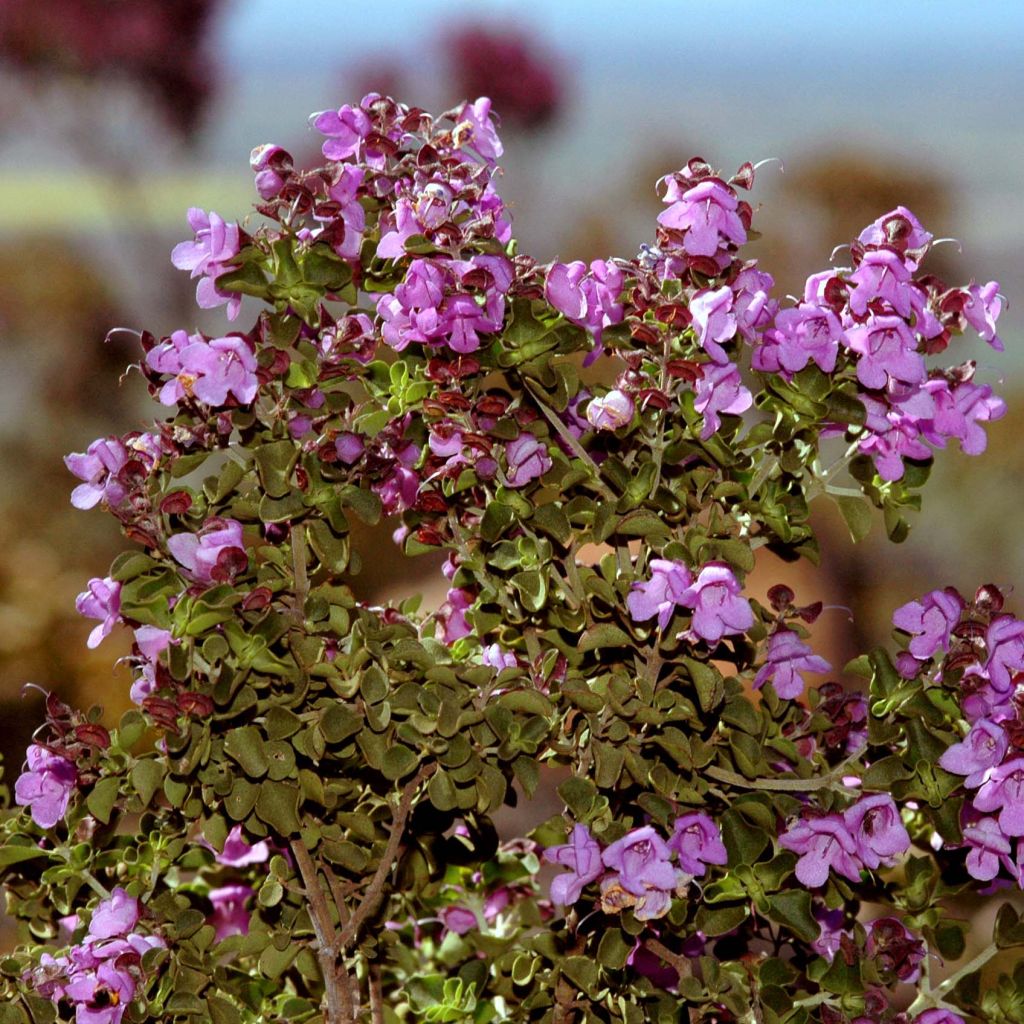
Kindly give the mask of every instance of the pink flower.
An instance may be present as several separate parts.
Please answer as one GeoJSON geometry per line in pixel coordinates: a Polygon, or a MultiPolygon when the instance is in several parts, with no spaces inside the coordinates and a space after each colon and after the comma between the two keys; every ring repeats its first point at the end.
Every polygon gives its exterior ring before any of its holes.
{"type": "Polygon", "coordinates": [[[631,422],[635,411],[635,406],[631,397],[620,390],[614,389],[601,397],[592,399],[587,405],[586,414],[588,422],[597,429],[612,431],[617,430],[631,422]]]}
{"type": "Polygon", "coordinates": [[[910,845],[910,837],[902,823],[899,810],[890,794],[876,794],[862,798],[844,812],[843,819],[855,841],[857,854],[866,867],[875,869],[890,858],[907,850],[910,845]]]}
{"type": "Polygon", "coordinates": [[[896,627],[912,636],[909,646],[910,653],[920,661],[927,661],[939,650],[948,651],[951,631],[959,623],[964,607],[964,601],[954,589],[931,591],[919,601],[908,602],[894,612],[892,620],[896,627]]]}
{"type": "Polygon", "coordinates": [[[568,872],[556,876],[551,885],[551,898],[553,902],[570,906],[579,900],[585,887],[598,878],[603,872],[600,843],[593,839],[587,826],[576,824],[567,844],[545,849],[543,855],[545,861],[568,868],[568,872]]]}
{"type": "Polygon", "coordinates": [[[794,824],[779,838],[780,846],[801,855],[797,863],[795,873],[798,880],[812,889],[824,885],[832,868],[852,881],[860,881],[860,865],[856,857],[856,846],[854,838],[843,818],[834,813],[825,817],[807,819],[794,824]]]}
{"type": "Polygon", "coordinates": [[[738,213],[738,201],[732,190],[722,182],[714,179],[704,181],[686,190],[674,179],[670,178],[664,201],[671,205],[656,218],[663,227],[683,232],[682,247],[688,255],[713,257],[728,244],[743,245],[747,239],[746,230],[738,213]]]}
{"type": "Polygon", "coordinates": [[[239,252],[239,229],[237,224],[225,222],[219,215],[212,211],[208,214],[200,208],[189,208],[187,220],[195,233],[195,240],[178,243],[172,253],[172,264],[179,269],[189,270],[192,278],[201,278],[196,291],[197,302],[200,308],[211,309],[228,302],[228,319],[233,320],[237,317],[241,304],[241,295],[237,293],[225,293],[217,290],[215,282],[216,278],[230,269],[228,265],[239,252]]]}
{"type": "Polygon", "coordinates": [[[963,313],[968,322],[978,333],[987,342],[997,351],[1004,351],[1004,346],[996,331],[996,322],[1002,310],[1002,300],[999,294],[999,286],[997,282],[991,281],[983,286],[973,284],[965,290],[970,298],[963,307],[963,313]]]}
{"type": "Polygon", "coordinates": [[[703,375],[696,384],[695,410],[704,416],[704,425],[700,436],[703,441],[709,439],[721,426],[720,414],[739,415],[751,407],[753,400],[751,392],[743,386],[737,367],[731,363],[723,364],[712,363],[703,366],[703,375]]]}
{"type": "Polygon", "coordinates": [[[553,464],[545,444],[533,434],[525,432],[506,445],[505,451],[508,468],[506,476],[509,486],[518,488],[541,476],[549,470],[553,464]]]}
{"type": "Polygon", "coordinates": [[[491,100],[486,97],[480,97],[471,104],[466,103],[458,114],[456,126],[452,134],[457,148],[470,151],[482,158],[485,163],[492,164],[503,155],[503,146],[497,132],[497,128],[491,113],[491,100]]]}
{"type": "Polygon", "coordinates": [[[466,611],[471,608],[475,600],[475,596],[472,592],[459,588],[448,589],[445,602],[438,611],[438,619],[442,628],[442,640],[449,645],[462,638],[471,634],[473,630],[466,618],[466,611]]]}
{"type": "Polygon", "coordinates": [[[222,852],[215,854],[215,859],[218,864],[230,867],[242,867],[257,863],[264,863],[270,858],[270,847],[264,839],[252,845],[242,838],[242,825],[234,825],[227,837],[222,852]]]}
{"type": "Polygon", "coordinates": [[[235,520],[218,517],[212,517],[205,522],[198,533],[175,534],[168,539],[167,546],[172,555],[196,581],[207,584],[229,581],[246,568],[248,560],[242,536],[242,525],[235,520]]]}
{"type": "Polygon", "coordinates": [[[754,616],[748,600],[741,596],[741,588],[730,567],[725,562],[709,562],[700,571],[695,581],[684,591],[679,600],[685,606],[693,609],[692,630],[696,635],[710,643],[717,643],[726,635],[741,634],[754,625],[754,616]]]}
{"type": "Polygon", "coordinates": [[[371,122],[365,111],[360,108],[344,105],[336,111],[330,110],[321,112],[313,116],[312,121],[314,127],[327,138],[322,147],[323,155],[331,160],[345,160],[358,153],[363,141],[371,130],[371,122]]]}
{"type": "Polygon", "coordinates": [[[107,939],[124,936],[134,929],[139,920],[140,912],[138,899],[129,895],[121,886],[113,890],[110,898],[101,902],[93,913],[88,930],[90,936],[99,939],[107,939]]]}
{"type": "Polygon", "coordinates": [[[860,356],[856,370],[858,381],[865,387],[877,389],[884,388],[890,380],[910,384],[922,384],[926,377],[924,361],[916,351],[916,341],[905,321],[895,316],[883,315],[874,317],[864,324],[857,324],[847,330],[846,335],[849,348],[860,356]]]}
{"type": "Polygon", "coordinates": [[[662,559],[652,559],[649,565],[651,575],[649,580],[633,582],[627,600],[627,606],[631,617],[636,623],[657,616],[659,630],[666,629],[676,606],[684,605],[684,596],[693,581],[691,575],[684,563],[662,559]]]}
{"type": "Polygon", "coordinates": [[[790,700],[799,698],[804,690],[805,684],[802,673],[807,672],[822,674],[831,671],[831,666],[825,659],[813,654],[812,649],[800,639],[794,631],[787,629],[778,629],[770,638],[766,661],[755,677],[753,687],[758,688],[771,681],[779,697],[790,700]]]}
{"type": "Polygon", "coordinates": [[[105,578],[94,578],[89,581],[87,590],[79,594],[76,599],[76,609],[81,615],[102,620],[100,624],[93,629],[87,641],[87,646],[91,649],[96,648],[110,633],[115,625],[122,621],[120,614],[120,596],[122,584],[114,581],[110,576],[105,578]]]}
{"type": "Polygon", "coordinates": [[[550,304],[572,323],[585,329],[594,337],[595,347],[585,358],[584,365],[590,366],[602,352],[602,333],[605,328],[621,322],[624,315],[624,307],[620,299],[625,283],[624,272],[613,261],[593,260],[589,267],[580,260],[568,264],[554,263],[549,269],[545,284],[545,296],[550,304]]]}
{"type": "Polygon", "coordinates": [[[728,364],[729,357],[721,345],[737,334],[737,319],[733,309],[734,295],[729,286],[725,285],[716,290],[699,292],[691,299],[689,310],[698,333],[698,342],[716,364],[728,364]]]}
{"type": "Polygon", "coordinates": [[[247,884],[236,883],[213,889],[208,894],[213,907],[213,913],[207,921],[215,927],[215,941],[219,942],[232,935],[248,935],[250,915],[246,905],[255,890],[247,884]]]}
{"type": "Polygon", "coordinates": [[[26,753],[28,767],[17,779],[15,785],[15,802],[20,806],[28,806],[34,822],[41,828],[51,828],[64,816],[72,791],[77,787],[78,781],[77,771],[74,763],[64,756],[54,753],[37,744],[31,744],[26,753]]]}

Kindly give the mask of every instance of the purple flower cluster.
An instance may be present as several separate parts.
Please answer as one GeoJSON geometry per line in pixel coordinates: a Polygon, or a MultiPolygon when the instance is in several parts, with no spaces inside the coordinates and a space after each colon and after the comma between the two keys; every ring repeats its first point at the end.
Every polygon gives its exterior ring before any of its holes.
{"type": "Polygon", "coordinates": [[[94,910],[85,936],[80,942],[55,956],[43,952],[37,967],[26,974],[25,979],[39,996],[56,1004],[63,1002],[74,1009],[78,1024],[119,1024],[145,980],[142,959],[148,951],[166,946],[160,936],[139,934],[134,931],[140,919],[139,901],[119,887],[94,910]]]}
{"type": "Polygon", "coordinates": [[[945,349],[951,333],[969,324],[997,350],[1003,347],[994,327],[1002,307],[996,282],[950,289],[932,276],[914,277],[932,238],[909,211],[898,207],[866,228],[852,247],[854,267],[847,271],[824,271],[808,278],[801,303],[780,311],[754,351],[753,368],[764,372],[781,374],[787,380],[813,362],[826,374],[851,365],[868,417],[858,449],[871,457],[882,480],[892,481],[904,476],[903,458],[923,459],[955,437],[968,455],[982,453],[987,442],[982,424],[1002,417],[1006,406],[987,385],[973,383],[973,363],[947,371],[927,371],[924,355],[945,349]]]}
{"type": "Polygon", "coordinates": [[[568,264],[554,263],[548,271],[545,286],[545,295],[551,305],[565,316],[570,322],[587,330],[593,338],[594,346],[585,359],[584,366],[593,363],[603,351],[602,333],[605,328],[622,322],[624,314],[621,296],[625,283],[625,274],[613,261],[595,260],[588,266],[580,260],[568,264]]]}
{"type": "Polygon", "coordinates": [[[716,645],[724,636],[741,634],[753,626],[754,616],[748,600],[742,596],[741,587],[730,567],[724,562],[709,562],[703,566],[694,580],[684,563],[661,559],[652,559],[649,566],[651,573],[649,580],[634,583],[627,598],[627,604],[632,620],[640,622],[657,616],[659,629],[666,630],[676,606],[692,610],[691,633],[698,638],[716,645]]]}
{"type": "Polygon", "coordinates": [[[78,773],[73,761],[34,742],[26,751],[27,767],[15,782],[15,801],[18,806],[28,806],[33,820],[40,828],[51,828],[64,817],[72,792],[78,787],[78,773]]]}
{"type": "Polygon", "coordinates": [[[708,865],[725,865],[727,853],[716,825],[708,815],[698,812],[678,817],[671,838],[666,842],[651,825],[637,828],[603,848],[584,825],[576,824],[567,844],[546,849],[543,858],[569,870],[554,879],[551,886],[551,901],[567,906],[577,903],[587,885],[599,881],[601,909],[614,914],[630,907],[639,920],[662,918],[669,910],[673,896],[682,894],[693,878],[705,875],[708,865]],[[673,853],[678,860],[672,864],[673,853]]]}
{"type": "Polygon", "coordinates": [[[831,869],[853,881],[859,881],[861,871],[865,868],[872,870],[891,864],[893,857],[906,851],[910,845],[910,838],[901,820],[899,810],[889,794],[876,794],[863,797],[841,814],[835,813],[815,817],[804,816],[792,825],[780,837],[780,846],[800,855],[795,872],[798,880],[809,887],[818,888],[826,883],[831,869]]]}
{"type": "Polygon", "coordinates": [[[770,636],[765,663],[755,676],[754,687],[761,688],[767,681],[772,683],[778,696],[784,699],[796,699],[802,695],[805,685],[802,673],[808,672],[822,674],[831,671],[831,665],[823,658],[814,654],[811,648],[801,640],[795,631],[787,629],[779,629],[770,636]]]}
{"type": "Polygon", "coordinates": [[[147,367],[157,375],[170,377],[159,390],[159,399],[163,405],[174,405],[186,399],[194,399],[212,407],[224,406],[230,397],[241,406],[250,405],[255,398],[258,388],[255,356],[249,342],[237,335],[208,339],[201,334],[189,335],[183,330],[178,330],[148,351],[145,362],[147,367]]]}
{"type": "Polygon", "coordinates": [[[195,234],[194,240],[182,242],[175,246],[171,259],[176,268],[189,271],[192,278],[200,278],[196,292],[197,305],[204,309],[210,309],[228,303],[228,319],[235,320],[240,309],[241,294],[220,292],[216,286],[216,278],[230,270],[231,261],[238,255],[240,247],[240,232],[237,224],[226,222],[212,210],[209,214],[198,208],[188,210],[188,222],[195,234]]]}
{"type": "Polygon", "coordinates": [[[92,508],[101,502],[112,509],[117,509],[127,500],[133,489],[133,481],[148,476],[154,468],[162,453],[160,439],[154,434],[134,432],[121,437],[105,437],[92,442],[84,453],[71,453],[63,459],[68,469],[83,482],[72,491],[71,502],[73,506],[82,510],[92,508]]]}

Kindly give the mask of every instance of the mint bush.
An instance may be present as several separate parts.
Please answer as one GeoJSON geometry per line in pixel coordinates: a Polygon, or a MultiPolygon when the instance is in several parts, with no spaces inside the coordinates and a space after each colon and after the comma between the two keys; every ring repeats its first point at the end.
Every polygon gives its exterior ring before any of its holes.
{"type": "Polygon", "coordinates": [[[882,215],[849,246],[849,265],[812,275],[801,298],[780,305],[770,275],[740,253],[752,235],[751,164],[727,180],[698,158],[665,179],[656,241],[633,258],[541,265],[518,250],[494,180],[502,145],[486,98],[436,117],[374,94],[316,117],[326,163],[301,171],[278,145],[253,150],[260,227],[190,210],[194,239],[175,247],[173,261],[197,279],[197,303],[240,317],[246,295],[264,304],[247,332],[142,334],[139,372],[170,417],[67,457],[78,508],[105,507],[134,545],[78,598],[95,647],[116,627],[133,630],[131,709],[113,730],[51,695],[3,822],[0,877],[24,941],[1,965],[1,1024],[310,1021],[763,1022],[1022,1022],[1024,967],[982,988],[980,970],[1001,951],[1024,945],[1024,928],[1005,892],[1024,885],[1024,735],[1017,681],[1024,670],[1024,627],[990,585],[970,597],[937,589],[895,612],[895,642],[845,666],[863,685],[842,687],[808,641],[821,609],[779,582],[760,603],[743,586],[761,547],[789,560],[818,557],[808,513],[813,500],[837,501],[855,540],[871,529],[878,508],[893,541],[904,538],[934,453],[953,439],[973,455],[1005,407],[968,364],[936,360],[966,327],[999,349],[997,285],[949,286],[921,270],[933,236],[904,208],[882,215]],[[405,553],[444,552],[448,595],[440,609],[359,601],[350,522],[390,518],[405,553]],[[555,765],[564,811],[520,839],[501,840],[492,815],[534,794],[555,765]],[[955,912],[997,905],[991,937],[955,912]]]}

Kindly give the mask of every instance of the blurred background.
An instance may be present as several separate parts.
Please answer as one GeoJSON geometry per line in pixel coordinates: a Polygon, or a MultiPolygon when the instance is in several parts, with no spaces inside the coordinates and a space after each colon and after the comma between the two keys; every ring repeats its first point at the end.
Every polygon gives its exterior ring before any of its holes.
{"type": "MultiPolygon", "coordinates": [[[[112,666],[128,646],[116,633],[95,653],[85,650],[89,624],[74,613],[74,598],[91,576],[103,575],[121,542],[109,516],[72,511],[62,455],[157,414],[136,374],[117,379],[135,354],[129,337],[104,338],[110,327],[222,330],[223,311],[199,312],[188,276],[171,268],[170,249],[189,235],[184,214],[190,204],[244,219],[254,199],[247,155],[256,144],[274,141],[312,165],[319,147],[306,116],[376,89],[439,113],[467,96],[490,95],[504,125],[503,194],[510,201],[521,248],[541,260],[630,255],[654,233],[656,179],[698,154],[729,173],[746,159],[780,158],[760,170],[753,195],[761,239],[750,250],[777,279],[779,296],[799,292],[806,275],[827,265],[833,248],[897,203],[910,207],[937,237],[955,236],[928,259],[931,271],[955,284],[998,278],[1010,304],[1000,326],[1008,351],[1000,357],[978,341],[951,348],[953,359],[977,358],[980,380],[1001,384],[1011,412],[989,429],[990,451],[973,461],[954,449],[941,456],[910,539],[895,552],[880,527],[856,549],[833,516],[820,512],[824,570],[804,569],[796,579],[798,600],[843,606],[821,617],[815,639],[836,664],[887,637],[892,608],[937,586],[1024,582],[1024,546],[1019,539],[1024,449],[1016,443],[1024,426],[1024,262],[1019,255],[1024,227],[1024,4],[866,1],[845,5],[789,0],[786,4],[505,0],[479,3],[421,0],[359,5],[313,0],[0,0],[0,715],[0,742],[12,780],[42,708],[30,680],[81,706],[102,702],[113,720],[127,704],[128,672],[112,666]]],[[[388,594],[399,569],[397,555],[364,583],[366,593],[388,594]]],[[[764,564],[752,586],[761,593],[780,577],[778,567],[764,564]]],[[[440,581],[428,567],[424,585],[440,581]]]]}

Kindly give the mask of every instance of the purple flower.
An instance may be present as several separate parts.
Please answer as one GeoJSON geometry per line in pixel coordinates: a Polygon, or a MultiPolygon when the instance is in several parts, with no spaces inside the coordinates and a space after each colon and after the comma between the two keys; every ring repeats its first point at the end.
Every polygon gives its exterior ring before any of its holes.
{"type": "Polygon", "coordinates": [[[893,624],[899,629],[911,634],[912,638],[909,647],[910,653],[921,662],[932,658],[937,650],[948,651],[951,631],[959,623],[964,607],[964,602],[958,593],[951,588],[931,592],[918,601],[912,601],[898,608],[893,615],[893,624]]]}
{"type": "Polygon", "coordinates": [[[358,152],[363,141],[371,130],[371,123],[367,114],[361,108],[344,105],[336,111],[330,110],[321,112],[313,116],[312,121],[314,127],[327,138],[322,147],[323,155],[330,160],[346,160],[358,152]]]}
{"type": "Polygon", "coordinates": [[[703,567],[695,580],[680,597],[681,604],[693,609],[692,630],[696,635],[710,643],[717,643],[725,635],[741,634],[754,625],[754,616],[748,600],[741,596],[741,587],[727,563],[712,561],[703,567]]]}
{"type": "Polygon", "coordinates": [[[128,1006],[134,998],[137,984],[126,967],[119,967],[116,961],[105,960],[91,971],[87,970],[77,972],[64,988],[64,997],[76,1007],[76,1024],[119,1024],[128,1006]]]}
{"type": "Polygon", "coordinates": [[[129,452],[120,438],[101,438],[91,443],[85,453],[72,453],[64,457],[65,466],[77,477],[85,482],[74,488],[71,497],[71,504],[78,509],[90,509],[102,500],[112,507],[117,507],[126,498],[127,490],[118,477],[120,472],[129,460],[129,452]]]}
{"type": "Polygon", "coordinates": [[[503,650],[500,644],[493,643],[482,648],[482,663],[498,671],[517,666],[518,662],[516,655],[512,652],[503,650]]]}
{"type": "Polygon", "coordinates": [[[999,871],[1000,863],[1005,864],[1012,875],[1017,876],[1017,870],[1011,857],[1011,844],[1009,839],[1005,836],[996,820],[990,817],[986,817],[963,827],[963,837],[967,845],[971,848],[966,859],[966,866],[969,874],[977,880],[987,882],[995,878],[999,871]]]}
{"type": "Polygon", "coordinates": [[[999,811],[998,821],[999,827],[1004,835],[1010,837],[1024,836],[1024,757],[1017,757],[987,771],[984,780],[974,797],[974,806],[977,810],[985,812],[999,811]]]}
{"type": "Polygon", "coordinates": [[[229,833],[221,853],[215,853],[215,859],[218,864],[231,867],[242,867],[257,863],[266,862],[270,856],[270,847],[266,841],[262,840],[252,845],[242,838],[242,825],[235,825],[229,833]]]}
{"type": "Polygon", "coordinates": [[[831,868],[853,881],[860,881],[860,864],[856,858],[857,846],[855,840],[843,818],[833,814],[825,817],[802,820],[791,826],[779,839],[781,846],[801,855],[797,863],[795,873],[798,880],[807,887],[818,888],[826,883],[831,868]]]}
{"type": "Polygon", "coordinates": [[[248,405],[254,400],[258,387],[255,356],[245,340],[236,336],[215,338],[207,342],[190,344],[181,354],[181,370],[178,376],[179,383],[185,377],[194,377],[190,392],[197,398],[209,406],[222,406],[230,393],[242,405],[248,405]]]}
{"type": "Polygon", "coordinates": [[[173,249],[171,260],[175,268],[191,271],[191,278],[201,277],[196,294],[198,306],[204,309],[211,309],[228,302],[228,319],[233,320],[237,317],[241,303],[241,295],[237,293],[226,293],[218,291],[214,280],[229,269],[227,265],[239,253],[239,229],[237,224],[225,222],[219,215],[212,211],[208,214],[200,208],[189,208],[188,221],[196,236],[194,240],[180,243],[173,249]]]}
{"type": "Polygon", "coordinates": [[[450,645],[463,637],[470,635],[473,631],[466,617],[466,611],[472,607],[476,596],[470,591],[459,588],[448,589],[446,600],[437,613],[442,630],[442,638],[445,643],[450,645]]]}
{"type": "Polygon", "coordinates": [[[851,932],[842,927],[845,922],[845,914],[842,908],[831,911],[822,906],[814,906],[813,915],[820,925],[820,932],[818,938],[811,943],[811,948],[830,963],[834,960],[836,953],[841,949],[843,938],[851,938],[851,932]]]}
{"type": "Polygon", "coordinates": [[[687,877],[670,863],[671,852],[668,846],[652,826],[645,826],[634,830],[605,849],[602,854],[604,865],[616,873],[614,881],[626,892],[640,899],[633,905],[637,919],[646,920],[662,916],[667,912],[671,902],[671,894],[686,884],[687,877]]]}
{"type": "Polygon", "coordinates": [[[973,788],[981,785],[987,771],[1001,764],[1008,748],[1008,737],[1002,726],[983,717],[976,721],[964,740],[949,747],[939,759],[939,765],[948,772],[965,776],[964,785],[973,788]]]}
{"type": "Polygon", "coordinates": [[[734,364],[708,364],[702,367],[703,375],[696,383],[695,410],[704,416],[704,425],[700,436],[703,441],[709,439],[721,426],[720,414],[738,415],[750,408],[753,402],[753,395],[742,383],[738,369],[734,364]]]}
{"type": "Polygon", "coordinates": [[[610,391],[602,397],[592,399],[587,405],[586,414],[588,422],[597,429],[613,431],[629,424],[632,420],[635,410],[634,402],[630,396],[618,389],[610,391]]]}
{"type": "Polygon", "coordinates": [[[759,670],[754,680],[754,688],[760,688],[766,682],[771,681],[779,697],[786,699],[797,699],[803,692],[805,683],[801,673],[808,672],[823,674],[831,670],[830,664],[824,659],[814,654],[811,648],[792,630],[780,629],[771,635],[765,665],[759,670]]]}
{"type": "Polygon", "coordinates": [[[335,441],[335,449],[340,461],[351,466],[361,458],[365,449],[365,445],[362,435],[350,432],[339,434],[335,441]]]}
{"type": "Polygon", "coordinates": [[[926,1010],[922,1013],[914,1017],[911,1024],[967,1024],[960,1015],[946,1009],[938,1008],[926,1010]]]}
{"type": "Polygon", "coordinates": [[[866,252],[859,266],[847,279],[854,286],[849,295],[849,307],[857,317],[863,317],[867,312],[869,303],[879,299],[886,303],[901,317],[908,318],[911,313],[911,301],[907,286],[911,280],[911,271],[897,253],[884,249],[866,252]]]}
{"type": "Polygon", "coordinates": [[[664,201],[671,205],[658,216],[658,223],[667,228],[683,232],[682,247],[688,255],[713,257],[727,244],[743,245],[747,239],[746,230],[738,213],[738,200],[730,188],[718,180],[706,180],[684,191],[676,179],[670,177],[664,201]]]}
{"type": "Polygon", "coordinates": [[[922,384],[926,377],[924,361],[916,351],[916,341],[905,321],[896,316],[884,315],[875,317],[863,324],[856,324],[846,331],[847,343],[850,349],[859,355],[856,371],[858,381],[865,387],[877,389],[884,388],[890,380],[911,384],[922,384]]]}
{"type": "Polygon", "coordinates": [[[469,908],[456,903],[442,908],[439,912],[439,916],[445,928],[459,935],[463,935],[479,928],[479,921],[475,912],[469,908]]]}
{"type": "Polygon", "coordinates": [[[676,606],[683,604],[683,596],[692,582],[692,576],[684,563],[654,558],[649,565],[651,575],[649,580],[634,582],[627,598],[627,606],[633,620],[637,622],[644,621],[657,615],[659,630],[666,629],[676,606]]]}
{"type": "Polygon", "coordinates": [[[72,791],[77,787],[78,779],[76,767],[72,761],[37,744],[31,744],[26,751],[27,768],[17,779],[15,785],[15,801],[20,806],[28,806],[33,820],[40,828],[51,828],[64,816],[72,791]]]}
{"type": "Polygon", "coordinates": [[[110,898],[101,902],[93,913],[88,930],[89,935],[97,939],[107,939],[124,936],[133,930],[139,920],[140,912],[138,900],[130,895],[120,886],[113,890],[110,898]]]}
{"type": "Polygon", "coordinates": [[[934,412],[934,402],[926,391],[920,390],[898,404],[886,404],[864,394],[859,396],[866,410],[866,435],[859,445],[859,450],[872,456],[879,476],[886,481],[899,480],[904,474],[903,458],[924,459],[931,457],[931,450],[920,440],[928,419],[934,412]]]}
{"type": "Polygon", "coordinates": [[[508,468],[506,476],[509,486],[518,488],[541,476],[549,470],[553,463],[545,444],[534,435],[528,432],[523,432],[515,439],[507,444],[505,451],[508,468]]]}
{"type": "Polygon", "coordinates": [[[770,297],[771,290],[774,286],[774,280],[771,275],[750,264],[737,275],[731,286],[734,293],[733,309],[740,334],[750,341],[756,340],[757,332],[769,324],[778,313],[778,302],[770,297]]]}
{"type": "Polygon", "coordinates": [[[102,620],[100,624],[93,629],[87,641],[87,646],[91,649],[96,648],[110,633],[115,625],[122,621],[120,614],[120,596],[122,584],[114,581],[111,577],[90,579],[88,589],[76,596],[76,610],[83,616],[102,620]]]}
{"type": "Polygon", "coordinates": [[[209,892],[208,896],[213,906],[213,913],[207,921],[215,927],[215,941],[219,942],[232,935],[248,935],[250,915],[246,905],[255,890],[249,885],[237,883],[213,889],[209,892]]]}
{"type": "Polygon", "coordinates": [[[277,197],[293,169],[291,155],[280,146],[268,143],[253,148],[250,154],[250,166],[255,175],[255,186],[262,199],[267,200],[277,197]]]}
{"type": "Polygon", "coordinates": [[[1006,413],[1006,404],[1002,399],[994,395],[990,386],[966,381],[951,389],[945,380],[929,380],[926,385],[935,403],[935,410],[932,418],[921,425],[930,442],[938,447],[944,447],[948,438],[959,439],[963,453],[971,455],[981,454],[987,448],[987,437],[981,423],[1000,419],[1006,413]]]}
{"type": "Polygon", "coordinates": [[[549,303],[570,321],[591,333],[596,347],[585,357],[584,366],[590,366],[603,351],[602,336],[604,328],[622,322],[625,308],[620,300],[625,281],[623,270],[611,261],[595,260],[588,266],[580,260],[567,264],[555,263],[549,269],[545,285],[545,295],[549,303]]]}
{"type": "Polygon", "coordinates": [[[832,309],[805,302],[794,308],[782,310],[776,315],[774,328],[766,332],[763,343],[755,349],[752,364],[754,369],[764,372],[780,372],[791,375],[803,369],[812,361],[825,373],[831,373],[835,367],[840,344],[845,337],[840,321],[832,309]]]}
{"type": "Polygon", "coordinates": [[[556,876],[551,885],[550,897],[553,902],[569,906],[580,900],[583,888],[598,878],[603,872],[600,844],[594,839],[586,825],[576,824],[567,844],[545,849],[543,855],[546,861],[569,869],[567,873],[556,876]]]}
{"type": "Polygon", "coordinates": [[[468,148],[482,158],[486,164],[492,164],[503,155],[503,146],[497,132],[496,126],[491,113],[491,100],[486,97],[481,97],[471,104],[465,103],[458,115],[456,127],[453,132],[453,139],[457,148],[462,149],[468,148]]]}
{"type": "Polygon", "coordinates": [[[698,342],[716,364],[727,364],[730,358],[720,345],[737,335],[737,319],[733,308],[734,296],[730,287],[726,285],[715,290],[699,292],[691,299],[689,308],[697,334],[698,342]]]}
{"type": "Polygon", "coordinates": [[[905,207],[899,206],[880,217],[862,231],[857,240],[866,246],[875,246],[890,245],[902,252],[909,250],[920,250],[925,248],[934,236],[925,230],[915,216],[905,207]]]}
{"type": "Polygon", "coordinates": [[[990,624],[986,632],[985,642],[988,653],[988,659],[985,665],[985,671],[994,689],[1001,693],[1008,693],[1013,687],[1013,675],[1024,670],[1024,621],[1019,620],[1010,615],[998,615],[990,624]]]}
{"type": "Polygon", "coordinates": [[[676,818],[672,835],[668,842],[668,847],[677,853],[680,869],[693,876],[701,876],[706,873],[707,865],[725,865],[728,859],[727,852],[720,835],[718,827],[709,815],[699,812],[695,812],[676,818]]]}
{"type": "Polygon", "coordinates": [[[966,291],[969,298],[963,308],[963,313],[968,322],[978,333],[987,342],[997,351],[1004,351],[1004,346],[996,332],[996,322],[1002,310],[1002,300],[999,294],[999,286],[997,282],[991,281],[983,286],[972,284],[966,291]]]}
{"type": "Polygon", "coordinates": [[[205,522],[198,533],[175,534],[168,539],[167,546],[171,554],[197,582],[209,584],[233,580],[235,576],[246,568],[248,560],[243,541],[241,524],[235,520],[219,517],[212,517],[205,522]]]}
{"type": "Polygon", "coordinates": [[[366,168],[347,166],[342,169],[337,181],[328,188],[328,194],[337,206],[330,217],[330,239],[334,250],[341,258],[352,261],[358,261],[365,228],[365,211],[358,198],[358,193],[366,173],[366,168]]]}
{"type": "Polygon", "coordinates": [[[889,794],[876,794],[862,798],[844,812],[843,818],[847,828],[854,838],[857,855],[867,868],[876,869],[890,857],[904,852],[910,847],[910,838],[902,822],[899,810],[889,794]]]}

